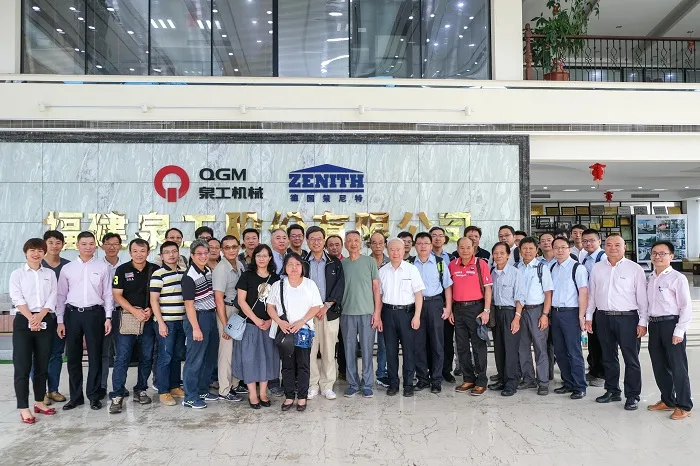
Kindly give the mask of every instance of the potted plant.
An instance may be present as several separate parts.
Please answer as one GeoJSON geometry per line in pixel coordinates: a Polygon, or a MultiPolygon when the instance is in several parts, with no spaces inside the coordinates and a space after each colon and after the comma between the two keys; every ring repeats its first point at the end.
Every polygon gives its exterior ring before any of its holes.
{"type": "Polygon", "coordinates": [[[587,33],[589,19],[591,15],[599,16],[599,9],[598,2],[587,0],[548,0],[546,6],[549,11],[546,17],[544,13],[531,20],[536,23],[532,34],[542,36],[533,38],[531,47],[534,66],[544,68],[544,80],[569,81],[569,73],[563,69],[567,58],[581,51],[585,45],[585,40],[581,38],[574,38],[570,36],[581,36],[587,33]]]}

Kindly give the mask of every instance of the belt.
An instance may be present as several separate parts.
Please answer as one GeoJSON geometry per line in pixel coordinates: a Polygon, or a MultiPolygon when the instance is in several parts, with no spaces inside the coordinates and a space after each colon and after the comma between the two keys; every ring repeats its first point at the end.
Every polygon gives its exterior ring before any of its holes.
{"type": "Polygon", "coordinates": [[[556,307],[552,306],[551,309],[554,311],[560,312],[567,311],[577,311],[580,309],[577,307],[556,307]]]}
{"type": "Polygon", "coordinates": [[[197,313],[215,312],[216,312],[216,309],[204,309],[202,310],[196,310],[197,313]]]}
{"type": "Polygon", "coordinates": [[[235,306],[234,302],[226,302],[225,300],[224,304],[227,306],[235,306]]]}
{"type": "Polygon", "coordinates": [[[454,304],[456,305],[465,306],[469,306],[484,303],[484,299],[478,299],[480,300],[464,301],[454,301],[454,304]]]}
{"type": "Polygon", "coordinates": [[[434,296],[424,296],[423,299],[425,301],[438,300],[442,300],[442,295],[436,295],[434,296]]]}
{"type": "Polygon", "coordinates": [[[383,303],[382,307],[391,310],[414,310],[415,308],[415,304],[405,305],[393,305],[385,303],[383,303]]]}
{"type": "Polygon", "coordinates": [[[513,306],[494,306],[496,310],[501,311],[510,310],[514,310],[517,309],[513,306]]]}
{"type": "Polygon", "coordinates": [[[86,311],[101,310],[104,308],[100,305],[95,305],[87,307],[79,307],[68,304],[67,306],[68,310],[74,310],[81,313],[86,311]]]}
{"type": "Polygon", "coordinates": [[[531,310],[536,309],[543,306],[543,303],[539,304],[533,305],[524,305],[523,308],[525,310],[531,310]]]}
{"type": "Polygon", "coordinates": [[[678,320],[680,316],[674,315],[665,315],[667,316],[649,317],[648,320],[650,323],[654,323],[658,322],[667,321],[678,320]]]}
{"type": "Polygon", "coordinates": [[[626,311],[608,311],[604,310],[602,311],[605,315],[610,316],[638,316],[637,311],[638,310],[626,311]]]}

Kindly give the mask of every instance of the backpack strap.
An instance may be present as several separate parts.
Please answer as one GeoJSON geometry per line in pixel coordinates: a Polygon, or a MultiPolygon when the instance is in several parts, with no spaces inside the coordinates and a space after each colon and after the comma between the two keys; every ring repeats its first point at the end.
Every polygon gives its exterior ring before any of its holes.
{"type": "Polygon", "coordinates": [[[280,279],[280,301],[282,306],[283,312],[284,313],[280,316],[283,320],[287,320],[286,305],[285,307],[284,298],[284,285],[283,287],[284,282],[284,278],[282,276],[280,279]]]}
{"type": "Polygon", "coordinates": [[[572,279],[574,283],[577,295],[579,295],[579,291],[576,278],[576,271],[580,264],[577,262],[575,262],[572,268],[572,279]]]}
{"type": "Polygon", "coordinates": [[[537,273],[540,285],[542,286],[543,285],[542,278],[544,264],[541,262],[539,262],[537,266],[537,273]]]}
{"type": "Polygon", "coordinates": [[[416,257],[414,256],[409,256],[409,258],[407,260],[408,263],[413,264],[414,264],[416,257]]]}
{"type": "Polygon", "coordinates": [[[597,256],[595,260],[595,263],[598,263],[602,258],[605,252],[604,251],[600,251],[597,256]]]}
{"type": "Polygon", "coordinates": [[[514,262],[516,265],[520,263],[520,257],[519,248],[516,248],[513,250],[514,262]]]}
{"type": "Polygon", "coordinates": [[[475,261],[477,273],[481,291],[482,291],[482,294],[485,298],[485,288],[484,284],[480,265],[480,261],[481,259],[477,257],[475,257],[475,261]]]}
{"type": "Polygon", "coordinates": [[[440,284],[444,291],[443,281],[444,273],[444,261],[442,257],[440,257],[436,256],[436,266],[438,271],[440,284]]]}

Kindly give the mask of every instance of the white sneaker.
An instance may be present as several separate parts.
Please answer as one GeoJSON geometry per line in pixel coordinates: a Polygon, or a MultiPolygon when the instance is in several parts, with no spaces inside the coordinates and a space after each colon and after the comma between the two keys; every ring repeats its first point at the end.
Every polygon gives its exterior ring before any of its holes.
{"type": "Polygon", "coordinates": [[[325,389],[327,390],[323,390],[322,395],[328,400],[333,400],[337,397],[335,392],[331,389],[325,389]]]}
{"type": "Polygon", "coordinates": [[[314,397],[318,395],[318,390],[314,389],[309,389],[307,395],[307,399],[310,400],[314,398],[314,397]]]}

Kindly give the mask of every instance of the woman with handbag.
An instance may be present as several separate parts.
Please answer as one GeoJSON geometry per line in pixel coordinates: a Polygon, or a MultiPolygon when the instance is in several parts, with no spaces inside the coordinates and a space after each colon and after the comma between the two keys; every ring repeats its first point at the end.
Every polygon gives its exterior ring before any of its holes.
{"type": "Polygon", "coordinates": [[[246,325],[241,341],[235,343],[232,364],[232,376],[245,382],[248,388],[250,406],[254,409],[271,406],[267,391],[268,381],[278,377],[280,361],[279,354],[274,342],[268,335],[272,322],[267,311],[267,302],[272,285],[279,281],[271,249],[268,245],[261,244],[254,249],[249,270],[243,272],[236,285],[237,293],[237,302],[246,320],[246,325]],[[259,383],[259,396],[255,383],[259,383]]]}
{"type": "MultiPolygon", "coordinates": [[[[318,314],[323,303],[317,285],[310,279],[303,277],[303,264],[301,256],[295,253],[288,253],[284,260],[283,271],[287,276],[273,285],[270,294],[267,307],[269,314],[282,333],[289,334],[294,334],[294,351],[282,358],[282,381],[286,399],[282,406],[282,411],[288,411],[292,406],[297,396],[297,411],[305,411],[309,387],[310,371],[310,359],[314,330],[313,317],[318,314]]],[[[275,334],[278,329],[272,328],[271,335],[275,334]]]]}

